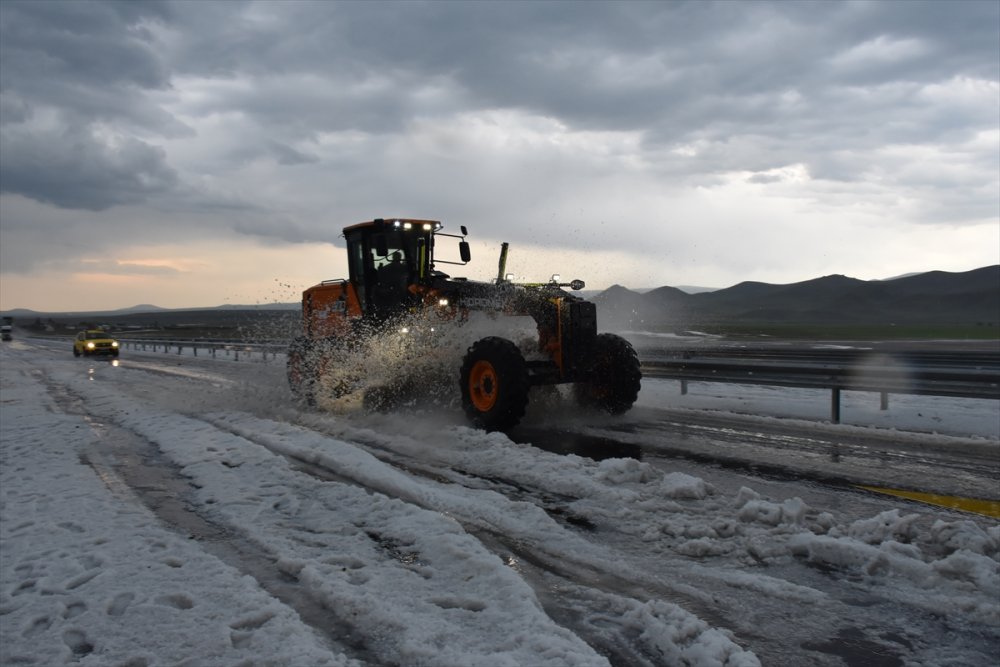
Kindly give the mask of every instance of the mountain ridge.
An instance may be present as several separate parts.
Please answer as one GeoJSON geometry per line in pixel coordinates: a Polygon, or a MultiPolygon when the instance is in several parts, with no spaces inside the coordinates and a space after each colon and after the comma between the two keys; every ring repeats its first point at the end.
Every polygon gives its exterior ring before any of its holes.
{"type": "Polygon", "coordinates": [[[933,271],[887,280],[864,281],[839,274],[834,274],[795,283],[779,284],[745,281],[728,288],[708,292],[689,294],[675,288],[660,288],[640,294],[617,285],[595,297],[602,328],[645,326],[684,326],[725,323],[872,324],[934,324],[939,323],[1000,324],[1000,264],[962,272],[933,271]]]}

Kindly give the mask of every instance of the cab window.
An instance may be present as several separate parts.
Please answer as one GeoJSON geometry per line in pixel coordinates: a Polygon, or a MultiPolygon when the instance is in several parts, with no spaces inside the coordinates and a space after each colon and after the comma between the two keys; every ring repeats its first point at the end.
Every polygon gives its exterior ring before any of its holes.
{"type": "Polygon", "coordinates": [[[377,270],[386,265],[399,262],[409,264],[412,253],[406,242],[411,235],[404,235],[404,233],[396,231],[389,231],[382,233],[385,242],[387,253],[384,255],[380,253],[376,243],[373,243],[370,249],[371,256],[370,261],[372,266],[377,270]]]}

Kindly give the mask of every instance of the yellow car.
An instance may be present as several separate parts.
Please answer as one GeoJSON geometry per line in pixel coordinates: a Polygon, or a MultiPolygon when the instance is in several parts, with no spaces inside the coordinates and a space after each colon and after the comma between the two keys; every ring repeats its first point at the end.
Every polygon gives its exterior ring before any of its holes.
{"type": "Polygon", "coordinates": [[[109,355],[117,357],[119,354],[119,342],[109,336],[107,332],[100,330],[88,330],[78,333],[74,341],[73,352],[74,356],[109,355]]]}

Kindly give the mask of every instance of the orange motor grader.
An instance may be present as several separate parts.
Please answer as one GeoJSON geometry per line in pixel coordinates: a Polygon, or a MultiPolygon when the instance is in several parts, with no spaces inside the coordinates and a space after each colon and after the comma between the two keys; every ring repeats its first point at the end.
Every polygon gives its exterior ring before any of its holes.
{"type": "Polygon", "coordinates": [[[440,221],[402,218],[381,218],[345,227],[349,278],[324,281],[302,292],[302,332],[288,348],[287,376],[294,395],[309,406],[325,396],[335,398],[359,390],[367,358],[364,346],[404,332],[411,340],[406,353],[395,357],[399,367],[390,374],[392,386],[365,387],[364,404],[380,410],[405,386],[408,394],[432,393],[439,376],[421,371],[420,359],[433,355],[436,329],[446,326],[463,327],[473,313],[486,313],[488,323],[503,315],[532,318],[538,337],[525,350],[508,338],[491,335],[476,340],[464,353],[457,376],[463,409],[473,425],[491,431],[506,431],[516,426],[525,413],[530,387],[574,383],[576,400],[615,415],[626,412],[638,397],[641,375],[638,359],[629,341],[612,333],[597,334],[595,305],[563,289],[581,290],[584,282],[561,283],[556,275],[550,282],[515,284],[505,272],[508,244],[502,244],[497,279],[488,283],[452,277],[438,269],[441,264],[465,265],[471,260],[466,228],[462,226],[460,235],[443,233],[440,221]],[[435,258],[436,245],[445,239],[457,244],[459,258],[451,261],[435,258]]]}

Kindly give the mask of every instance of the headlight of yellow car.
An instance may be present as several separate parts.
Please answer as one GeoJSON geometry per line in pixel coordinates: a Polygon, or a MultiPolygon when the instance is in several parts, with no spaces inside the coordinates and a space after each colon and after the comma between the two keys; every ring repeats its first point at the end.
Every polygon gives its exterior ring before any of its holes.
{"type": "Polygon", "coordinates": [[[119,345],[118,341],[113,341],[112,343],[112,347],[116,348],[120,346],[119,345]]]}
{"type": "Polygon", "coordinates": [[[95,348],[95,344],[92,342],[87,342],[86,347],[89,349],[93,349],[95,348]]]}

